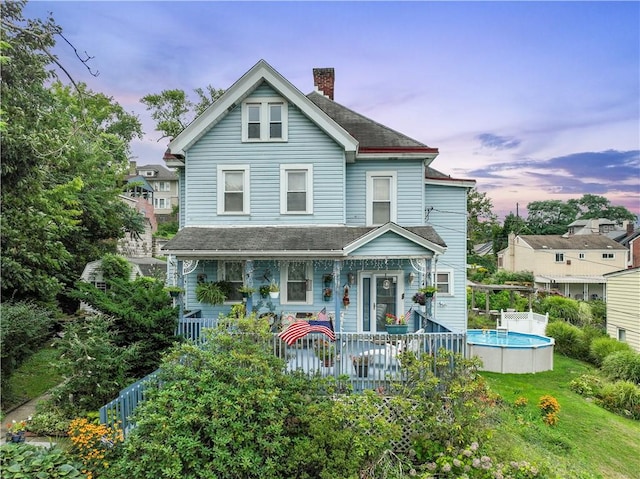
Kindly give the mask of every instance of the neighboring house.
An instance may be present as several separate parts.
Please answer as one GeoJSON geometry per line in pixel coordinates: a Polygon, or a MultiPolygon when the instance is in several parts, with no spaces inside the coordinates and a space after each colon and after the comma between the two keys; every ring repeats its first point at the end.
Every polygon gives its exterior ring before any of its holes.
{"type": "Polygon", "coordinates": [[[626,226],[627,222],[621,225],[615,221],[604,218],[597,219],[580,219],[575,221],[568,225],[568,235],[582,235],[601,234],[606,235],[613,239],[617,235],[626,231],[626,226]]]}
{"type": "Polygon", "coordinates": [[[622,342],[626,342],[635,350],[640,352],[640,267],[633,268],[606,274],[607,284],[607,333],[612,337],[622,342]]]}
{"type": "Polygon", "coordinates": [[[156,164],[144,165],[137,165],[135,161],[130,161],[130,174],[127,178],[128,182],[144,180],[144,183],[150,187],[152,199],[150,200],[154,207],[157,221],[161,223],[167,221],[171,221],[175,219],[172,213],[174,207],[178,205],[178,177],[175,172],[170,170],[164,166],[156,164]]]}
{"type": "Polygon", "coordinates": [[[157,224],[153,206],[145,195],[137,196],[132,196],[120,195],[121,200],[144,216],[144,221],[145,225],[144,232],[140,234],[132,233],[126,233],[123,238],[118,239],[117,246],[117,252],[126,257],[152,257],[154,253],[154,240],[153,235],[157,230],[157,224]]]}
{"type": "Polygon", "coordinates": [[[640,267],[640,227],[634,230],[632,227],[627,229],[627,234],[617,238],[615,240],[628,250],[627,257],[627,267],[631,268],[640,267]]]}
{"type": "MultiPolygon", "coordinates": [[[[166,262],[153,258],[135,258],[127,257],[126,259],[131,267],[130,280],[133,281],[140,277],[151,277],[159,280],[164,281],[166,276],[166,262]]],[[[101,259],[87,263],[80,277],[81,280],[92,284],[103,291],[107,288],[103,275],[101,267],[101,259]]],[[[81,301],[80,310],[92,311],[92,307],[81,301]]]]}
{"type": "MultiPolygon", "coordinates": [[[[235,289],[244,283],[257,288],[275,280],[280,286],[280,296],[270,304],[256,295],[247,302],[263,313],[270,309],[280,313],[316,312],[326,307],[339,332],[384,332],[384,313],[403,314],[411,308],[418,309],[411,298],[421,284],[436,284],[439,291],[427,314],[451,331],[466,331],[467,322],[466,301],[466,196],[475,181],[454,179],[430,167],[439,151],[391,129],[334,102],[334,69],[314,69],[315,91],[306,96],[263,60],[258,62],[170,143],[165,159],[168,166],[176,169],[180,184],[180,232],[162,248],[176,267],[170,270],[170,282],[185,285],[184,308],[201,310],[204,317],[216,317],[241,299],[234,293],[226,305],[214,307],[196,302],[195,289],[198,281],[230,280],[235,289]]],[[[410,331],[426,326],[422,315],[414,315],[410,331]]]]}
{"type": "Polygon", "coordinates": [[[580,235],[520,235],[510,234],[507,248],[498,253],[498,267],[507,271],[530,271],[534,273],[536,287],[558,292],[562,295],[576,299],[605,299],[607,295],[605,274],[622,269],[626,267],[627,249],[615,241],[602,234],[580,235]]]}

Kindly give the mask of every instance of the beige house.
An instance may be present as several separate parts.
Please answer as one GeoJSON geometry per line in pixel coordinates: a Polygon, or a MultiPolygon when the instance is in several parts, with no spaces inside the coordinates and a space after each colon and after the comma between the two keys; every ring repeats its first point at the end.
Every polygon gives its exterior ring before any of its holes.
{"type": "Polygon", "coordinates": [[[135,161],[130,161],[130,174],[128,178],[141,177],[153,188],[152,200],[157,221],[160,222],[169,221],[173,219],[172,215],[173,207],[178,205],[178,177],[175,172],[162,165],[153,164],[145,165],[137,165],[135,161]]]}
{"type": "Polygon", "coordinates": [[[534,273],[536,287],[557,292],[567,297],[578,299],[605,299],[607,295],[605,274],[626,268],[627,248],[602,234],[582,235],[518,235],[510,234],[507,248],[498,253],[498,267],[508,271],[530,271],[534,273]]]}
{"type": "Polygon", "coordinates": [[[607,284],[607,332],[610,336],[628,344],[640,353],[640,267],[628,269],[606,274],[607,284]]]}

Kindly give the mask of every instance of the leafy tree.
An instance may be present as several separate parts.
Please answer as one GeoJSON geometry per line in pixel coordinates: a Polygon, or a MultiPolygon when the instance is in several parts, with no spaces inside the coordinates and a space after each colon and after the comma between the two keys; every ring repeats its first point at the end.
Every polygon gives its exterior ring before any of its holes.
{"type": "Polygon", "coordinates": [[[468,236],[468,252],[472,253],[475,245],[491,241],[493,227],[498,224],[497,217],[492,211],[493,205],[491,199],[484,193],[480,193],[476,188],[472,188],[467,195],[467,206],[468,218],[467,222],[468,236]]]}
{"type": "Polygon", "coordinates": [[[579,199],[572,199],[567,202],[573,205],[579,209],[578,218],[583,219],[606,218],[621,223],[625,220],[636,221],[637,217],[623,206],[613,206],[607,198],[601,196],[590,194],[585,194],[579,199]]]}
{"type": "Polygon", "coordinates": [[[4,114],[8,120],[6,130],[2,136],[1,166],[2,176],[2,297],[18,299],[32,298],[42,302],[53,302],[65,285],[70,285],[79,275],[85,263],[115,249],[115,239],[122,236],[127,229],[139,230],[141,223],[118,197],[122,178],[128,167],[129,142],[142,134],[138,119],[125,111],[109,97],[91,92],[85,85],[71,80],[74,86],[70,88],[55,80],[52,65],[60,65],[50,51],[61,31],[52,18],[24,20],[21,10],[26,2],[4,2],[3,7],[2,28],[0,41],[6,58],[1,86],[4,114]]]}
{"type": "Polygon", "coordinates": [[[505,219],[502,227],[493,228],[493,249],[496,254],[508,246],[508,237],[510,233],[519,234],[528,234],[526,222],[519,216],[514,215],[513,213],[509,213],[505,219]]]}
{"type": "Polygon", "coordinates": [[[184,90],[176,89],[164,90],[158,94],[149,94],[143,97],[141,101],[151,112],[151,116],[156,122],[156,130],[161,132],[163,135],[160,139],[168,137],[173,138],[177,136],[194,118],[202,113],[224,93],[224,90],[216,89],[209,84],[205,89],[198,88],[193,91],[196,93],[197,99],[196,103],[190,100],[184,90]]]}
{"type": "Polygon", "coordinates": [[[543,201],[536,201],[528,204],[527,207],[528,212],[527,223],[528,228],[531,234],[537,234],[541,235],[550,234],[564,234],[567,230],[568,225],[578,217],[579,210],[573,203],[566,203],[560,200],[545,200],[543,201]]]}

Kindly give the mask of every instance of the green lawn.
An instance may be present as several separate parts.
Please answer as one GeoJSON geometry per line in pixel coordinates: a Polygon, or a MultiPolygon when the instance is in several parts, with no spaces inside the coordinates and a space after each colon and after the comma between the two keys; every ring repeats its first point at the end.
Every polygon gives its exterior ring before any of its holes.
{"type": "Polygon", "coordinates": [[[57,372],[53,365],[58,362],[60,354],[57,349],[49,346],[36,352],[19,367],[9,379],[10,388],[13,394],[3,405],[6,411],[29,400],[37,398],[61,382],[62,378],[57,372]]]}
{"type": "Polygon", "coordinates": [[[590,365],[556,354],[554,358],[554,371],[534,374],[513,374],[481,373],[487,379],[492,390],[500,395],[506,403],[513,405],[516,398],[523,396],[528,399],[528,405],[523,408],[513,407],[500,416],[493,439],[496,448],[511,453],[511,457],[526,457],[533,462],[546,463],[557,469],[559,477],[574,478],[599,477],[607,479],[640,478],[640,422],[624,418],[605,410],[569,389],[571,379],[594,370],[590,365]],[[541,421],[537,405],[540,397],[546,394],[554,396],[560,404],[559,423],[552,428],[541,421]]]}

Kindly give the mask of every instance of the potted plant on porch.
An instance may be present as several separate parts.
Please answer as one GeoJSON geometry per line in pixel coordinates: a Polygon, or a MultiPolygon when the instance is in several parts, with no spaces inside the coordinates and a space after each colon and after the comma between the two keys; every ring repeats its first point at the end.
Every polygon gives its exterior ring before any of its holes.
{"type": "Polygon", "coordinates": [[[245,299],[254,294],[256,290],[252,287],[246,285],[242,285],[238,290],[242,295],[243,298],[245,299]]]}
{"type": "Polygon", "coordinates": [[[270,289],[270,285],[268,284],[264,284],[266,285],[261,285],[258,290],[260,295],[262,298],[266,298],[269,297],[270,289]]]}
{"type": "Polygon", "coordinates": [[[184,293],[184,289],[180,287],[176,286],[167,286],[163,289],[173,298],[177,298],[180,294],[184,293]]]}
{"type": "Polygon", "coordinates": [[[272,299],[276,299],[279,297],[279,293],[280,291],[278,283],[274,281],[272,281],[269,286],[269,294],[272,299]]]}
{"type": "Polygon", "coordinates": [[[222,288],[218,283],[212,282],[205,282],[197,284],[195,292],[196,292],[196,299],[200,302],[207,303],[213,305],[218,305],[223,304],[227,297],[222,288]]]}
{"type": "Polygon", "coordinates": [[[388,334],[406,334],[408,329],[407,319],[405,315],[399,316],[389,313],[385,314],[386,330],[388,334]]]}
{"type": "Polygon", "coordinates": [[[325,367],[329,367],[333,366],[336,354],[335,348],[336,347],[326,340],[319,340],[314,343],[313,349],[316,355],[323,365],[325,367]]]}

